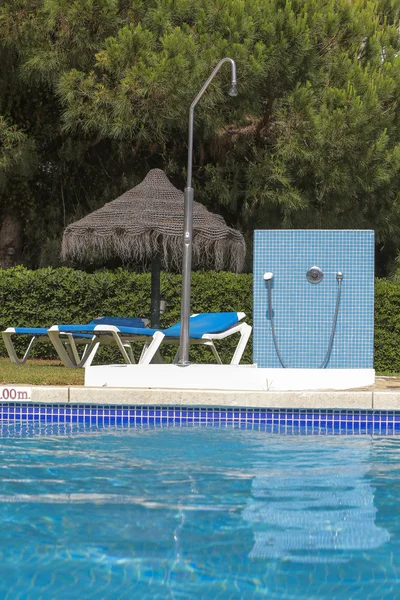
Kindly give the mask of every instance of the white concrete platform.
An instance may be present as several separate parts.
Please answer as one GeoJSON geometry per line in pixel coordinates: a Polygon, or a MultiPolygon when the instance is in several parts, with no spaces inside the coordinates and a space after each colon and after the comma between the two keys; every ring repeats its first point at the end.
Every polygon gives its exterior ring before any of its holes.
{"type": "Polygon", "coordinates": [[[258,368],[254,365],[205,365],[195,364],[184,367],[170,364],[152,364],[148,365],[116,365],[94,366],[85,368],[85,387],[114,387],[144,389],[170,389],[206,391],[211,390],[236,391],[245,391],[249,392],[260,391],[348,390],[371,386],[375,383],[375,371],[371,369],[277,369],[258,368]]]}

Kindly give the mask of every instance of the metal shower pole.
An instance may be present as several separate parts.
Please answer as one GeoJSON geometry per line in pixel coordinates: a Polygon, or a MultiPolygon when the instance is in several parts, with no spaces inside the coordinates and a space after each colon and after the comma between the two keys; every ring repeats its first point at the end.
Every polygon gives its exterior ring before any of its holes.
{"type": "Polygon", "coordinates": [[[184,192],[184,225],[183,248],[182,281],[181,320],[179,354],[178,365],[183,366],[189,365],[189,329],[190,307],[191,279],[192,245],[193,213],[193,206],[194,190],[191,185],[192,181],[193,136],[194,109],[212,80],[222,65],[226,62],[230,62],[232,67],[232,76],[231,87],[228,93],[231,96],[237,96],[236,77],[236,65],[233,59],[226,57],[219,61],[209,77],[204,84],[190,106],[189,119],[188,152],[187,183],[184,192]]]}

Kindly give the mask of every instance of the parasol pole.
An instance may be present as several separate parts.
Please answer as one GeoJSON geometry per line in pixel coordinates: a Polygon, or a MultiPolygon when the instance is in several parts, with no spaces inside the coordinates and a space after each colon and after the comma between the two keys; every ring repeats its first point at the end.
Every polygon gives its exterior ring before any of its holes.
{"type": "Polygon", "coordinates": [[[231,87],[228,93],[231,96],[237,96],[236,77],[236,65],[233,59],[226,57],[219,61],[209,77],[204,84],[190,106],[189,117],[188,152],[187,183],[184,192],[184,224],[183,247],[182,282],[181,316],[180,339],[178,365],[183,366],[189,365],[189,329],[190,307],[191,281],[192,243],[193,217],[193,208],[194,190],[192,184],[193,132],[194,109],[212,80],[222,65],[226,62],[230,62],[232,67],[232,72],[231,87]]]}
{"type": "Polygon", "coordinates": [[[160,313],[161,289],[160,283],[161,263],[161,259],[159,254],[153,257],[151,264],[151,310],[150,327],[156,329],[160,328],[160,313]]]}

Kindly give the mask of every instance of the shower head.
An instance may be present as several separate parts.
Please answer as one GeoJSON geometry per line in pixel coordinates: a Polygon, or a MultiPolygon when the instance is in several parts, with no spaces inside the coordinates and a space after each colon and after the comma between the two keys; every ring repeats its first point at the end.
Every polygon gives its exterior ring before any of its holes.
{"type": "Polygon", "coordinates": [[[237,82],[232,82],[231,88],[229,89],[228,94],[228,95],[232,97],[236,97],[238,94],[236,83],[237,82]]]}
{"type": "Polygon", "coordinates": [[[265,273],[264,274],[263,279],[266,281],[268,281],[272,279],[273,277],[273,273],[271,272],[267,272],[265,273]]]}
{"type": "Polygon", "coordinates": [[[336,279],[339,281],[340,279],[340,282],[343,278],[343,273],[339,271],[338,271],[336,275],[336,279]]]}

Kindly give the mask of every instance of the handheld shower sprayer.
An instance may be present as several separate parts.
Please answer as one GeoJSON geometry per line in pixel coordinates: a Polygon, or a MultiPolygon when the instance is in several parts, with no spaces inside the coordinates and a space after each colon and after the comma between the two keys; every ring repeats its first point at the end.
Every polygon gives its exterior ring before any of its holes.
{"type": "Polygon", "coordinates": [[[287,368],[281,356],[278,345],[276,336],[274,318],[273,314],[272,301],[271,282],[274,276],[272,272],[265,272],[263,276],[264,281],[267,283],[268,293],[268,304],[272,334],[276,353],[281,364],[283,368],[287,368]]]}
{"type": "MultiPolygon", "coordinates": [[[[338,283],[335,310],[331,330],[328,348],[323,361],[319,367],[321,369],[325,367],[330,357],[336,329],[341,293],[341,288],[343,277],[343,273],[339,270],[336,274],[336,279],[338,283]]],[[[272,305],[272,301],[271,282],[274,276],[272,272],[265,272],[263,278],[267,285],[268,291],[268,307],[269,311],[272,335],[275,349],[278,358],[283,368],[287,368],[287,367],[282,358],[279,349],[276,336],[273,310],[272,305]]],[[[319,267],[313,267],[308,270],[306,276],[308,281],[313,284],[322,282],[323,274],[319,267]]]]}

